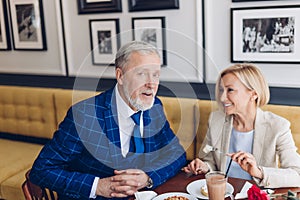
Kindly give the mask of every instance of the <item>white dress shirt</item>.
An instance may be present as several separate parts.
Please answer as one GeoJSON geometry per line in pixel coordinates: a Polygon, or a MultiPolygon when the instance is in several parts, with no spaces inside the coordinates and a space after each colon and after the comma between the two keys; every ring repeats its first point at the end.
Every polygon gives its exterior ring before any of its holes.
{"type": "MultiPolygon", "coordinates": [[[[123,157],[126,157],[127,153],[129,152],[130,140],[133,133],[133,128],[134,130],[135,123],[131,117],[136,112],[131,109],[122,98],[118,90],[118,86],[115,87],[116,101],[118,113],[118,119],[120,135],[121,149],[123,157]]],[[[143,112],[141,113],[140,122],[140,129],[141,137],[143,137],[143,112]]]]}

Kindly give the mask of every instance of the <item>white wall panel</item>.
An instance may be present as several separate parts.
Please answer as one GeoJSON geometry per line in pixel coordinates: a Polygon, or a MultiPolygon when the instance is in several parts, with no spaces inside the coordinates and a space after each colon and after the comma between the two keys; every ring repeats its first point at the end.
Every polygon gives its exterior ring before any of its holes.
{"type": "MultiPolygon", "coordinates": [[[[300,0],[274,1],[262,1],[238,3],[232,3],[231,0],[205,0],[205,10],[206,14],[205,19],[206,44],[207,54],[206,75],[208,83],[215,83],[219,71],[233,64],[230,60],[231,44],[230,34],[231,30],[230,19],[230,8],[243,7],[277,6],[286,5],[300,5],[300,0]]],[[[273,64],[263,63],[257,63],[266,77],[270,86],[291,87],[300,87],[300,64],[287,64],[277,63],[273,64]]]]}
{"type": "MultiPolygon", "coordinates": [[[[0,73],[32,74],[37,75],[66,75],[65,60],[63,49],[60,11],[59,0],[55,0],[47,1],[43,0],[43,4],[44,20],[46,35],[47,47],[47,51],[26,51],[20,50],[0,51],[0,73]]],[[[8,7],[8,3],[7,6],[8,11],[9,11],[8,7]]]]}

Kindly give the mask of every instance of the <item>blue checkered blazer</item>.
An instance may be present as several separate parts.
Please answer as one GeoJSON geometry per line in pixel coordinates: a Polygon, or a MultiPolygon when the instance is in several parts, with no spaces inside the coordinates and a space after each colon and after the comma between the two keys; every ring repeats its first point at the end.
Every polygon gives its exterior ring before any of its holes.
{"type": "MultiPolygon", "coordinates": [[[[80,102],[72,106],[68,111],[66,116],[55,133],[53,139],[48,143],[44,147],[35,161],[30,174],[30,180],[34,183],[42,187],[46,187],[59,193],[59,199],[89,199],[92,185],[96,176],[103,178],[112,176],[114,169],[119,169],[136,168],[144,170],[152,179],[155,187],[163,183],[168,179],[175,175],[186,163],[186,157],[185,152],[172,130],[171,130],[164,114],[162,105],[160,100],[156,97],[153,107],[144,113],[144,132],[145,154],[134,154],[125,158],[121,155],[121,148],[114,91],[114,88],[103,93],[80,102]]],[[[97,199],[107,199],[102,197],[97,197],[97,199]]]]}

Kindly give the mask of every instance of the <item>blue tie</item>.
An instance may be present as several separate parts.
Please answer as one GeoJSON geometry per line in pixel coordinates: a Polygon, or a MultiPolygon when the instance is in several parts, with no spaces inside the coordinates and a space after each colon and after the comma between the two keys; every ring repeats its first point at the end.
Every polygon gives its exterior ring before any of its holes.
{"type": "Polygon", "coordinates": [[[144,144],[142,136],[141,138],[140,127],[140,121],[141,111],[140,111],[136,113],[131,116],[131,117],[135,123],[134,129],[133,132],[134,141],[135,151],[137,153],[144,153],[144,144]]]}

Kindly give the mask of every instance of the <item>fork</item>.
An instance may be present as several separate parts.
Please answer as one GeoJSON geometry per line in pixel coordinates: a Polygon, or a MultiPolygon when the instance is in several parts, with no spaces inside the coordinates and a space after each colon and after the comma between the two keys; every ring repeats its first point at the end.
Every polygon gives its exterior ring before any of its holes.
{"type": "Polygon", "coordinates": [[[216,152],[221,154],[225,154],[223,155],[228,156],[227,153],[225,153],[221,151],[217,148],[209,145],[207,144],[203,149],[204,152],[207,153],[212,152],[216,152]]]}
{"type": "Polygon", "coordinates": [[[219,150],[218,148],[214,147],[213,148],[211,152],[216,152],[220,154],[222,154],[226,156],[228,156],[227,153],[225,153],[219,150]]]}

